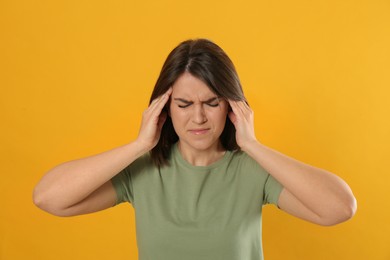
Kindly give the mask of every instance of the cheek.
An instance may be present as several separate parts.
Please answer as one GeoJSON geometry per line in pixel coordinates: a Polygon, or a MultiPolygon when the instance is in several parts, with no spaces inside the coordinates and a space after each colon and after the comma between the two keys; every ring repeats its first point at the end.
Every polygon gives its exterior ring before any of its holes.
{"type": "Polygon", "coordinates": [[[180,125],[184,123],[185,122],[186,114],[180,109],[177,108],[179,107],[175,107],[171,106],[170,109],[170,114],[169,112],[172,122],[176,125],[180,125]]]}
{"type": "Polygon", "coordinates": [[[214,123],[216,125],[223,128],[225,125],[226,120],[227,116],[227,111],[217,111],[219,112],[210,113],[209,115],[209,119],[211,119],[214,123]]]}

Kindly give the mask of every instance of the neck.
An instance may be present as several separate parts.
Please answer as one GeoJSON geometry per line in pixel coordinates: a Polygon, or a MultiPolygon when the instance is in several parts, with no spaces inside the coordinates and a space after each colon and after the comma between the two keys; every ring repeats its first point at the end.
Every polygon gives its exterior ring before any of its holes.
{"type": "Polygon", "coordinates": [[[184,159],[189,163],[195,166],[207,166],[217,161],[223,157],[226,151],[223,147],[221,143],[219,141],[215,144],[206,149],[202,150],[194,149],[194,148],[187,145],[179,140],[178,143],[178,147],[179,151],[184,159]]]}

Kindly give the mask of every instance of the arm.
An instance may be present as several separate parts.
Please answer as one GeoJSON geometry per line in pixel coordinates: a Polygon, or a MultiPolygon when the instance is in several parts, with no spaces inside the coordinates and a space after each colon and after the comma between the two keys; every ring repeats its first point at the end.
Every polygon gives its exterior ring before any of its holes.
{"type": "Polygon", "coordinates": [[[166,118],[166,114],[161,112],[169,97],[171,89],[166,94],[161,96],[152,102],[148,109],[144,111],[140,131],[137,139],[133,142],[93,156],[60,164],[47,172],[35,187],[33,193],[33,202],[40,208],[52,214],[60,216],[67,216],[83,214],[101,210],[114,205],[116,198],[115,192],[110,180],[113,177],[139,157],[153,148],[157,143],[159,139],[162,127],[166,118]]]}
{"type": "Polygon", "coordinates": [[[283,210],[293,215],[320,225],[333,225],[347,220],[355,214],[356,208],[356,201],[349,186],[340,178],[334,174],[322,169],[314,167],[296,160],[281,153],[269,148],[257,141],[254,133],[253,122],[253,112],[245,102],[241,102],[229,101],[233,111],[228,114],[236,129],[236,138],[239,146],[254,159],[284,187],[279,199],[278,206],[283,210]]]}
{"type": "Polygon", "coordinates": [[[356,202],[351,190],[347,184],[339,177],[327,171],[305,164],[269,148],[256,141],[244,147],[244,150],[261,165],[268,172],[283,185],[284,189],[279,198],[278,206],[283,210],[293,215],[320,225],[333,225],[347,220],[353,216],[356,209],[356,202]]]}
{"type": "MultiPolygon", "coordinates": [[[[69,215],[70,209],[85,200],[88,202],[84,207],[89,207],[92,202],[88,197],[96,190],[105,184],[105,187],[96,192],[94,196],[100,195],[101,202],[108,201],[100,207],[103,209],[114,205],[116,197],[113,186],[109,184],[110,179],[131,163],[145,152],[136,142],[134,142],[94,156],[93,156],[60,164],[46,173],[34,189],[33,198],[35,204],[40,208],[55,215],[62,216],[69,215]]],[[[99,204],[96,204],[94,208],[100,209],[99,204]]]]}

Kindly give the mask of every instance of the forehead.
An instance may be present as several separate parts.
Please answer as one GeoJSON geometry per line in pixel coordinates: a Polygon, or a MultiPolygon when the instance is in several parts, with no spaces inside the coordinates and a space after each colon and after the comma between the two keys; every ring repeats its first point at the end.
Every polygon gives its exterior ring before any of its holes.
{"type": "Polygon", "coordinates": [[[212,92],[210,88],[201,80],[191,74],[187,72],[185,72],[178,78],[172,87],[173,90],[172,95],[173,97],[177,97],[198,98],[196,97],[203,98],[207,98],[214,97],[217,95],[216,94],[212,92]]]}

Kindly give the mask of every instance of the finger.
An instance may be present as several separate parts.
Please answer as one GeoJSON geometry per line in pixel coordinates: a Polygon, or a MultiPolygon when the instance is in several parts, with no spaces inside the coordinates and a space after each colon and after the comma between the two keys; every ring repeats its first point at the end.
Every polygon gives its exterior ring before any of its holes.
{"type": "Polygon", "coordinates": [[[237,105],[242,114],[245,118],[249,115],[250,115],[254,112],[252,110],[246,102],[247,101],[240,101],[236,103],[238,104],[237,105]]]}
{"type": "Polygon", "coordinates": [[[164,94],[162,95],[161,95],[156,98],[151,102],[149,106],[151,106],[157,103],[162,99],[164,98],[164,94]]]}
{"type": "Polygon", "coordinates": [[[250,108],[248,103],[247,100],[242,100],[241,102],[243,106],[243,107],[248,108],[250,108]]]}
{"type": "Polygon", "coordinates": [[[153,113],[151,114],[158,113],[159,116],[164,107],[167,103],[169,99],[169,97],[172,92],[171,88],[162,95],[161,96],[157,102],[153,104],[150,108],[150,112],[153,113]]]}
{"type": "Polygon", "coordinates": [[[169,88],[161,97],[161,98],[156,104],[156,108],[158,108],[160,110],[164,109],[163,108],[166,104],[167,103],[172,92],[172,88],[169,88]]]}
{"type": "Polygon", "coordinates": [[[161,95],[159,96],[152,100],[152,101],[149,106],[152,106],[150,105],[154,104],[160,100],[163,95],[161,95]]]}
{"type": "Polygon", "coordinates": [[[237,108],[235,101],[233,100],[228,99],[228,102],[233,111],[237,108]]]}
{"type": "Polygon", "coordinates": [[[240,116],[242,115],[242,111],[240,107],[239,106],[237,101],[229,100],[229,104],[231,105],[233,111],[236,116],[240,116]]]}
{"type": "Polygon", "coordinates": [[[171,86],[166,92],[166,94],[171,95],[173,91],[173,89],[171,86]]]}
{"type": "Polygon", "coordinates": [[[244,109],[251,110],[252,110],[249,105],[247,101],[246,100],[242,102],[244,107],[246,108],[244,109]]]}
{"type": "Polygon", "coordinates": [[[229,115],[229,117],[236,128],[237,127],[237,123],[242,120],[243,116],[243,113],[240,107],[239,106],[237,101],[232,101],[231,104],[232,110],[232,114],[229,115]]]}
{"type": "Polygon", "coordinates": [[[237,104],[238,108],[243,112],[241,113],[245,113],[247,111],[247,107],[245,106],[245,102],[244,101],[241,101],[237,102],[237,104]]]}
{"type": "Polygon", "coordinates": [[[172,91],[172,87],[170,87],[166,92],[161,95],[157,97],[153,100],[152,101],[150,104],[150,105],[153,104],[157,103],[159,101],[165,97],[165,95],[166,95],[170,96],[173,90],[172,91]]]}
{"type": "Polygon", "coordinates": [[[158,104],[162,100],[166,99],[166,95],[170,96],[170,95],[172,92],[172,88],[169,88],[165,93],[161,95],[156,98],[150,103],[149,108],[152,108],[158,104]]]}

